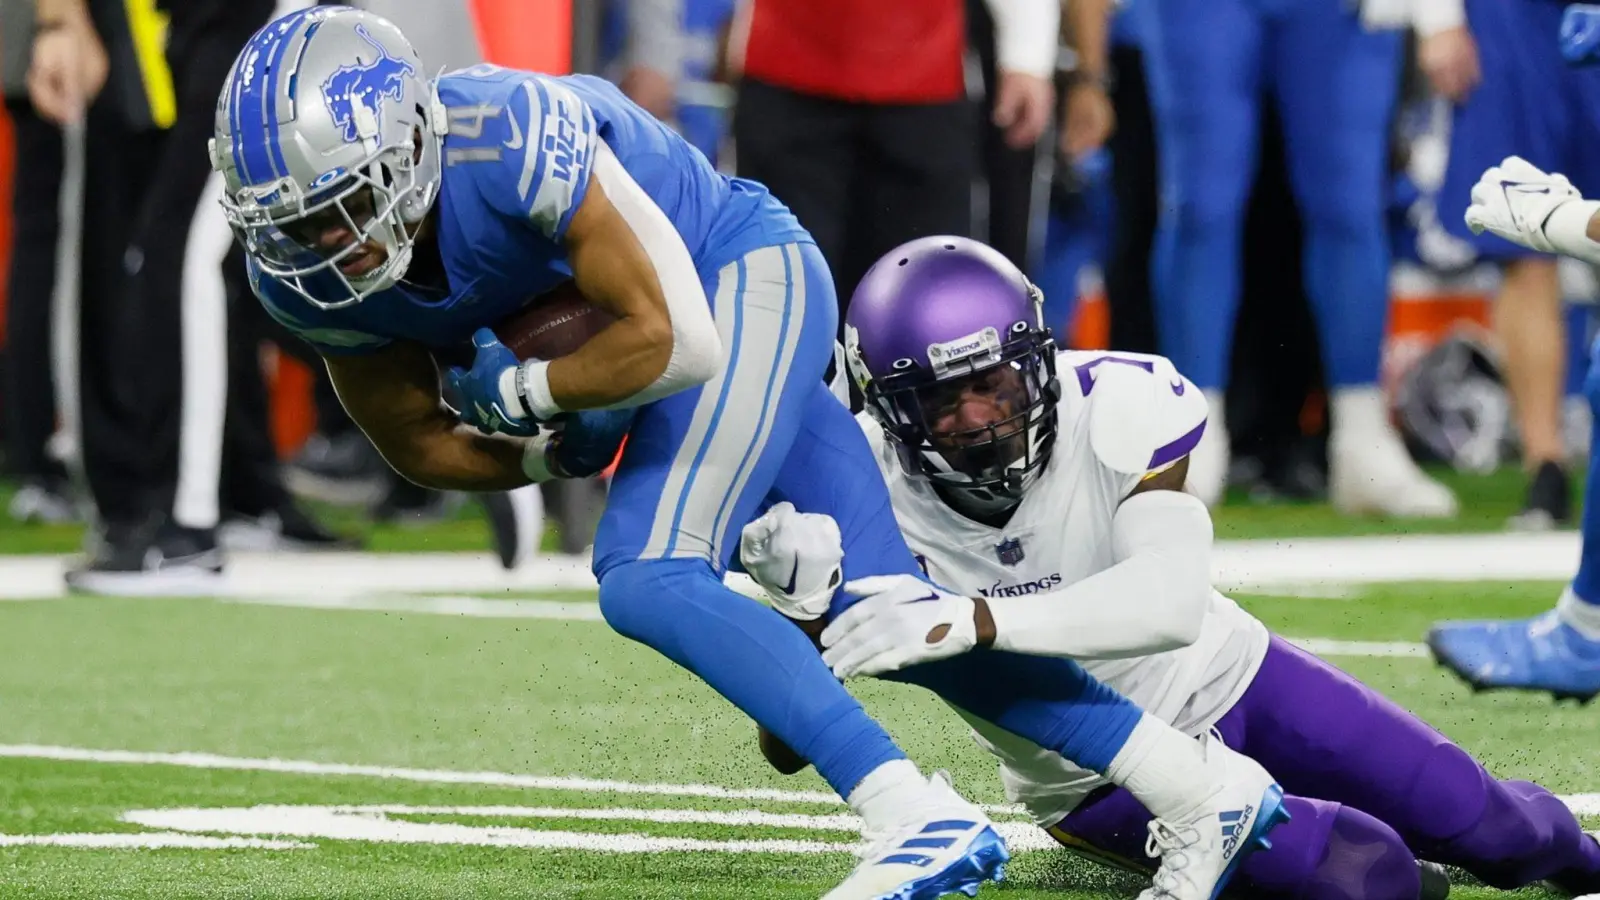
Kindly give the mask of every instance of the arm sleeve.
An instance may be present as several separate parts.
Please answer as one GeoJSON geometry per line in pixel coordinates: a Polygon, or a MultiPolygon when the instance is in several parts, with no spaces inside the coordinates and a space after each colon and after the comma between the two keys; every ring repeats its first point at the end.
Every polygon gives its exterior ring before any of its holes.
{"type": "Polygon", "coordinates": [[[599,145],[594,172],[612,205],[616,208],[650,258],[667,305],[674,340],[668,364],[656,381],[630,398],[613,405],[618,408],[638,406],[711,380],[722,367],[723,346],[711,309],[688,248],[674,225],[603,144],[599,145]]]}
{"type": "Polygon", "coordinates": [[[1183,492],[1153,491],[1133,496],[1121,504],[1113,521],[1114,566],[1059,590],[1021,597],[987,599],[996,627],[995,649],[1033,655],[1101,659],[1143,656],[1184,647],[1198,638],[1212,595],[1210,552],[1214,532],[1209,512],[1201,501],[1183,492]]]}
{"type": "Polygon", "coordinates": [[[997,68],[1008,71],[1017,71],[1047,79],[1053,76],[1058,55],[1060,24],[1060,0],[987,0],[995,28],[997,68]]]}
{"type": "Polygon", "coordinates": [[[1425,37],[1454,28],[1463,27],[1466,23],[1464,0],[1413,0],[1412,18],[1414,27],[1419,36],[1425,37]]]}

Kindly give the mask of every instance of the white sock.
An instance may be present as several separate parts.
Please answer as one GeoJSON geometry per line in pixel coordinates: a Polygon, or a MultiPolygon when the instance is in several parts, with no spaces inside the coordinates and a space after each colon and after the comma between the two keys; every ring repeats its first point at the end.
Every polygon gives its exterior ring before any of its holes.
{"type": "Polygon", "coordinates": [[[1569,586],[1563,593],[1558,603],[1557,609],[1560,620],[1571,627],[1584,637],[1591,640],[1600,641],[1600,606],[1580,599],[1569,586]]]}
{"type": "Polygon", "coordinates": [[[927,779],[923,777],[914,763],[906,758],[884,763],[867,775],[849,794],[847,802],[863,820],[867,831],[884,831],[892,828],[904,819],[906,811],[927,795],[929,788],[927,779]]]}
{"type": "Polygon", "coordinates": [[[1212,795],[1216,788],[1200,742],[1145,712],[1124,746],[1112,761],[1105,775],[1113,782],[1125,788],[1157,818],[1181,819],[1212,795]]]}

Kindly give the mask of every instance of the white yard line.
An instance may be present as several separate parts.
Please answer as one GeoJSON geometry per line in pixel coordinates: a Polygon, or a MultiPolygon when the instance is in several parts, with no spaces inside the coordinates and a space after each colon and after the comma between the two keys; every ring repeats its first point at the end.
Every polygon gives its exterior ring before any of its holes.
{"type": "MultiPolygon", "coordinates": [[[[1579,537],[1573,532],[1535,534],[1417,535],[1352,538],[1315,538],[1218,542],[1213,555],[1214,581],[1225,591],[1298,591],[1317,596],[1337,595],[1351,586],[1396,581],[1553,580],[1570,579],[1578,559],[1579,537]]],[[[461,553],[372,554],[368,553],[286,554],[234,554],[221,594],[239,597],[313,595],[320,597],[397,593],[461,593],[593,590],[587,558],[540,556],[514,572],[504,572],[489,554],[461,553]]],[[[54,556],[0,556],[0,598],[37,599],[60,597],[64,592],[62,574],[69,558],[54,556]]]]}
{"type": "Polygon", "coordinates": [[[751,809],[727,811],[680,809],[531,807],[525,806],[423,806],[379,804],[317,807],[344,815],[452,816],[480,818],[518,818],[599,821],[637,821],[658,824],[708,824],[732,827],[766,827],[856,833],[861,830],[862,820],[857,816],[846,814],[819,815],[787,813],[772,813],[751,809]]]}
{"type": "Polygon", "coordinates": [[[42,846],[93,849],[256,849],[277,850],[314,849],[316,845],[299,841],[287,841],[232,837],[222,838],[175,832],[146,832],[142,833],[69,833],[30,835],[0,834],[0,847],[42,846]]]}
{"type": "MultiPolygon", "coordinates": [[[[589,602],[493,598],[494,592],[593,591],[594,582],[584,558],[551,556],[537,558],[515,572],[505,572],[488,555],[449,553],[415,554],[334,553],[290,555],[236,554],[219,598],[226,602],[314,609],[493,618],[599,621],[599,607],[589,602]]],[[[1360,585],[1399,581],[1465,581],[1487,579],[1567,579],[1577,561],[1578,537],[1570,533],[1435,536],[1429,535],[1218,542],[1214,555],[1215,580],[1222,590],[1275,592],[1323,598],[1346,596],[1360,585]]],[[[63,597],[63,557],[0,556],[0,599],[48,599],[63,597]]],[[[1419,643],[1292,638],[1295,643],[1321,656],[1427,658],[1427,649],[1419,643]]],[[[753,597],[760,592],[746,576],[729,575],[729,585],[753,597]]]]}
{"type": "Polygon", "coordinates": [[[410,844],[434,844],[579,850],[618,853],[683,852],[763,853],[822,853],[849,852],[854,843],[789,840],[717,840],[677,837],[662,837],[631,833],[593,833],[500,826],[489,827],[443,822],[415,822],[373,814],[352,813],[320,806],[261,806],[241,808],[189,808],[134,810],[120,816],[125,823],[186,831],[410,844]]]}
{"type": "Polygon", "coordinates": [[[0,758],[21,758],[133,765],[159,765],[198,769],[275,772],[304,775],[365,777],[422,783],[459,784],[575,792],[675,796],[778,802],[839,804],[839,799],[833,793],[751,788],[735,789],[711,785],[684,785],[639,783],[558,776],[546,776],[333,763],[267,758],[244,758],[193,752],[145,752],[32,745],[0,745],[0,758]]]}
{"type": "MultiPolygon", "coordinates": [[[[504,599],[466,595],[460,591],[588,590],[594,586],[586,567],[572,559],[539,559],[528,569],[509,575],[492,563],[463,554],[402,555],[326,554],[305,556],[244,556],[233,572],[231,587],[238,589],[217,599],[223,602],[295,608],[500,619],[531,619],[597,622],[602,620],[597,603],[528,599],[504,599]],[[310,578],[318,584],[294,588],[302,579],[310,578]],[[448,584],[448,592],[434,594],[440,584],[448,584]]],[[[52,558],[0,557],[0,599],[39,594],[52,585],[59,591],[59,561],[52,558]]],[[[1421,644],[1293,638],[1294,642],[1319,655],[1367,657],[1427,657],[1421,644]]],[[[748,596],[759,597],[760,591],[747,576],[729,575],[728,584],[748,596]]],[[[1304,586],[1302,592],[1324,597],[1341,593],[1334,585],[1304,586]]]]}
{"type": "Polygon", "coordinates": [[[310,609],[370,611],[499,619],[534,619],[584,621],[603,621],[598,603],[516,599],[500,600],[476,596],[383,594],[372,593],[346,595],[244,596],[221,598],[223,602],[310,609]]]}
{"type": "MultiPolygon", "coordinates": [[[[418,822],[389,816],[451,815],[465,817],[630,821],[660,824],[707,824],[743,828],[773,827],[813,831],[859,833],[862,823],[856,816],[777,815],[751,810],[730,813],[698,810],[532,808],[528,807],[462,807],[264,805],[232,808],[209,807],[133,810],[121,815],[121,822],[180,831],[382,842],[576,849],[617,853],[692,851],[783,853],[844,853],[857,846],[856,842],[824,842],[781,839],[721,840],[658,837],[635,833],[597,833],[450,822],[418,822]]],[[[1044,831],[1022,821],[996,824],[1013,852],[1047,849],[1058,846],[1044,831]]]]}
{"type": "MultiPolygon", "coordinates": [[[[602,794],[670,796],[813,804],[843,805],[837,796],[829,792],[750,788],[733,788],[701,784],[685,785],[604,780],[567,776],[544,776],[482,771],[443,770],[264,758],[237,757],[199,752],[156,752],[96,749],[41,745],[0,745],[0,758],[38,759],[125,765],[157,765],[210,770],[265,771],[304,775],[365,777],[422,783],[475,785],[602,794]]],[[[1600,815],[1600,793],[1583,793],[1560,798],[1579,815],[1600,815]]],[[[1015,815],[1023,812],[1018,805],[1002,804],[983,806],[990,814],[1015,815]]],[[[367,809],[383,811],[399,807],[333,807],[337,809],[367,809]]],[[[832,821],[831,817],[809,817],[806,821],[832,821]]]]}
{"type": "Polygon", "coordinates": [[[1317,656],[1330,657],[1403,658],[1432,658],[1428,649],[1423,643],[1407,642],[1353,641],[1318,638],[1288,637],[1288,641],[1317,656]]]}

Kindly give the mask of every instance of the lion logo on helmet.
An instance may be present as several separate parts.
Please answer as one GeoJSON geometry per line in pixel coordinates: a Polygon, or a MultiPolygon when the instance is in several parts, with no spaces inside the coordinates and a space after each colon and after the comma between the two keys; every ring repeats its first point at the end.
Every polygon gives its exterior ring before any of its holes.
{"type": "Polygon", "coordinates": [[[362,26],[357,25],[354,32],[377,51],[378,57],[373,62],[341,66],[324,83],[322,90],[334,123],[342,129],[342,138],[348,142],[355,142],[361,138],[355,112],[357,104],[370,108],[381,128],[382,114],[381,97],[399,101],[403,95],[406,77],[415,74],[415,67],[407,60],[394,56],[362,26]]]}

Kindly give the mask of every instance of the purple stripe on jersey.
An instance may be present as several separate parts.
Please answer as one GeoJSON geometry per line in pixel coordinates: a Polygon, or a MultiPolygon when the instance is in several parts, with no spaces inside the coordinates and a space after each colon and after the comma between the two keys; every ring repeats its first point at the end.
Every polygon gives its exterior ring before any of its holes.
{"type": "Polygon", "coordinates": [[[1170,443],[1155,450],[1148,466],[1149,469],[1155,469],[1173,462],[1191,453],[1200,440],[1205,430],[1207,420],[1203,420],[1194,429],[1170,443]]]}
{"type": "Polygon", "coordinates": [[[1147,360],[1140,360],[1108,355],[1098,357],[1074,367],[1079,382],[1081,394],[1088,396],[1092,390],[1094,383],[1092,370],[1102,364],[1108,362],[1128,365],[1143,369],[1148,372],[1153,372],[1154,367],[1153,363],[1147,360]]]}

